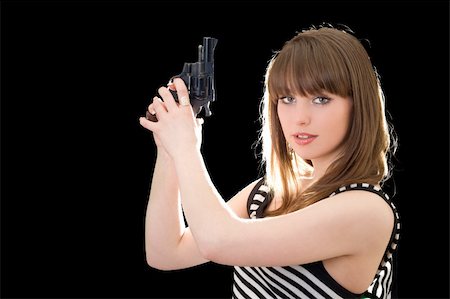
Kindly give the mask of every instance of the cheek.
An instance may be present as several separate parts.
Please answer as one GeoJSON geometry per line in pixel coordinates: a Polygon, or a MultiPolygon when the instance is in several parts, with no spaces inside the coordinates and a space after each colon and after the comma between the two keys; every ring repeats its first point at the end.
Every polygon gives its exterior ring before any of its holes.
{"type": "Polygon", "coordinates": [[[278,117],[282,128],[284,133],[285,129],[289,123],[289,114],[288,114],[286,109],[282,109],[285,107],[280,107],[280,105],[278,105],[277,108],[278,117]]]}
{"type": "Polygon", "coordinates": [[[322,115],[321,123],[324,125],[324,129],[334,136],[335,138],[340,139],[344,138],[347,132],[349,127],[350,117],[347,111],[338,111],[340,112],[333,113],[329,115],[322,115]]]}
{"type": "Polygon", "coordinates": [[[344,109],[344,111],[342,111],[341,116],[339,121],[340,123],[340,127],[344,135],[346,135],[349,129],[350,124],[351,120],[351,108],[347,108],[349,109],[344,109]]]}

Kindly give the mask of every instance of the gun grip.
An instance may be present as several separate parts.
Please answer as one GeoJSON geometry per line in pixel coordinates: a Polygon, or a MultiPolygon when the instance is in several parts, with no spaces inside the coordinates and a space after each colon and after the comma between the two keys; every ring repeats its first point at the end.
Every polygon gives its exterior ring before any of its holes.
{"type": "Polygon", "coordinates": [[[152,122],[157,122],[158,120],[156,116],[157,115],[153,115],[148,111],[146,111],[146,116],[145,116],[147,120],[154,121],[152,122]]]}

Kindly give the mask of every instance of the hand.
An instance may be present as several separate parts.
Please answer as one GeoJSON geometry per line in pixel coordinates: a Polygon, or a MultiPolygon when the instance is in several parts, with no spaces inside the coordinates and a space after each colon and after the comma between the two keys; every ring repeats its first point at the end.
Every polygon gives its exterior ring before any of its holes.
{"type": "Polygon", "coordinates": [[[158,148],[164,150],[173,158],[183,155],[185,151],[193,149],[200,150],[201,142],[201,126],[204,120],[195,118],[193,110],[189,102],[189,97],[187,89],[184,83],[180,78],[175,78],[172,84],[169,84],[169,88],[161,87],[157,90],[163,101],[159,97],[155,97],[152,104],[148,108],[149,112],[156,115],[159,121],[155,122],[150,121],[143,117],[140,118],[140,124],[144,127],[153,132],[155,142],[158,148]],[[175,101],[169,89],[176,90],[179,100],[179,104],[175,101]]]}
{"type": "MultiPolygon", "coordinates": [[[[158,137],[154,134],[153,135],[154,139],[157,149],[163,152],[166,152],[161,143],[161,142],[158,137]]],[[[156,112],[154,108],[154,104],[153,103],[148,106],[148,112],[152,114],[152,115],[156,115],[156,112]]],[[[154,96],[154,98],[153,101],[155,98],[154,96]]]]}

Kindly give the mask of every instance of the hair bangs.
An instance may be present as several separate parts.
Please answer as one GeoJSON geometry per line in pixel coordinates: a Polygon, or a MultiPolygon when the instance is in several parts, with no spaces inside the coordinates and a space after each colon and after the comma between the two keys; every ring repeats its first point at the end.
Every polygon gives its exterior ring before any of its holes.
{"type": "Polygon", "coordinates": [[[275,102],[280,98],[286,96],[300,95],[302,96],[319,95],[324,92],[338,95],[343,97],[352,96],[350,75],[346,64],[338,54],[335,49],[329,47],[315,47],[314,52],[308,43],[313,41],[306,41],[303,43],[289,45],[276,55],[272,61],[270,76],[268,79],[268,88],[271,102],[275,102]]]}

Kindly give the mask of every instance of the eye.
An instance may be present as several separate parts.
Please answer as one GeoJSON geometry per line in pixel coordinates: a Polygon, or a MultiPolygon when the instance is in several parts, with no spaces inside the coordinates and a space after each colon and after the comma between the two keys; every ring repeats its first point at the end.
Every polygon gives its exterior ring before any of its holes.
{"type": "Polygon", "coordinates": [[[312,101],[314,104],[323,105],[327,104],[330,100],[329,98],[323,96],[319,96],[315,98],[312,101]]]}
{"type": "Polygon", "coordinates": [[[294,97],[288,96],[283,96],[285,97],[281,97],[280,96],[279,101],[281,101],[285,104],[291,104],[295,102],[296,101],[294,97]]]}

